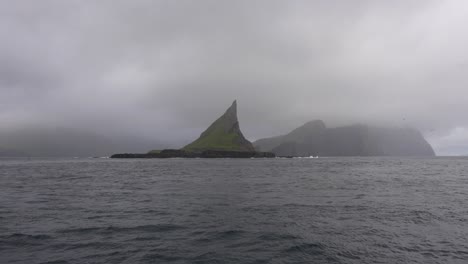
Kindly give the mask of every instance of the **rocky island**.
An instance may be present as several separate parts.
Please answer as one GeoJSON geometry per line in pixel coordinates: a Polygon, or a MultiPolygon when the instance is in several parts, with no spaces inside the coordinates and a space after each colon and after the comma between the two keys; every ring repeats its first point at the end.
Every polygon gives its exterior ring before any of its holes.
{"type": "Polygon", "coordinates": [[[199,138],[181,149],[152,150],[147,153],[137,154],[133,153],[115,154],[110,157],[112,158],[199,158],[272,158],[276,156],[273,153],[256,151],[252,143],[245,138],[240,129],[239,122],[237,116],[237,103],[235,100],[231,106],[227,109],[225,113],[214,122],[201,134],[199,138]]]}

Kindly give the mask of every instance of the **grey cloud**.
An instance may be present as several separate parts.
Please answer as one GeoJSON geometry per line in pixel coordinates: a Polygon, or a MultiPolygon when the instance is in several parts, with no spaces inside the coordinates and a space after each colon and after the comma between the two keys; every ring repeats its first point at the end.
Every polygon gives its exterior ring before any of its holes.
{"type": "Polygon", "coordinates": [[[0,36],[2,40],[0,52],[0,124],[7,127],[40,123],[80,128],[101,133],[124,133],[182,144],[194,138],[236,98],[239,103],[239,116],[244,134],[251,139],[283,133],[309,120],[322,119],[332,125],[361,122],[400,126],[408,125],[420,128],[439,149],[449,153],[442,138],[468,127],[468,120],[464,116],[468,109],[467,74],[468,66],[468,37],[465,33],[468,22],[468,4],[461,1],[153,1],[0,1],[0,36]]]}

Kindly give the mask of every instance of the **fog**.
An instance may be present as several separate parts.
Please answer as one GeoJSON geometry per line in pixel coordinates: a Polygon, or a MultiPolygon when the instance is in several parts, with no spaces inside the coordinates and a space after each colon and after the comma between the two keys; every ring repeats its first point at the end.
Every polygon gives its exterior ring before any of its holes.
{"type": "Polygon", "coordinates": [[[263,1],[160,1],[72,0],[68,1],[0,0],[0,130],[7,131],[23,128],[52,128],[61,127],[112,136],[143,138],[178,148],[195,138],[237,98],[239,119],[244,135],[250,140],[282,134],[310,120],[320,119],[333,126],[359,122],[387,126],[411,126],[421,130],[439,155],[468,154],[468,33],[468,1],[263,1]]]}

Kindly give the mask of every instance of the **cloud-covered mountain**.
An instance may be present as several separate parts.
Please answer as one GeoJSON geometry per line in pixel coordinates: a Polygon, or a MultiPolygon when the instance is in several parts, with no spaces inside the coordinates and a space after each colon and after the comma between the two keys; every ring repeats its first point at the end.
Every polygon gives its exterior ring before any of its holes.
{"type": "Polygon", "coordinates": [[[420,132],[411,128],[389,128],[368,126],[359,124],[355,125],[331,128],[327,128],[322,120],[309,122],[287,134],[282,136],[275,137],[257,140],[254,145],[259,151],[270,151],[279,156],[434,156],[435,154],[431,146],[424,138],[420,132]]]}
{"type": "Polygon", "coordinates": [[[48,128],[24,128],[11,131],[4,131],[0,132],[0,150],[3,149],[3,156],[22,156],[45,157],[78,157],[101,156],[108,156],[116,152],[128,151],[139,152],[146,151],[149,149],[161,147],[163,145],[155,141],[132,137],[124,136],[108,136],[86,131],[81,131],[65,128],[56,128],[52,129],[48,128]]]}

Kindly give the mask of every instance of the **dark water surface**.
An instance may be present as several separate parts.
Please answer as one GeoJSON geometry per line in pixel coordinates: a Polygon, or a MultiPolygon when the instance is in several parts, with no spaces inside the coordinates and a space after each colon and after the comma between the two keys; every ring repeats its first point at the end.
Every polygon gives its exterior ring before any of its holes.
{"type": "Polygon", "coordinates": [[[80,159],[72,160],[0,160],[0,263],[468,263],[468,159],[460,158],[419,159],[415,158],[321,158],[317,159],[218,159],[118,160],[80,159]]]}

